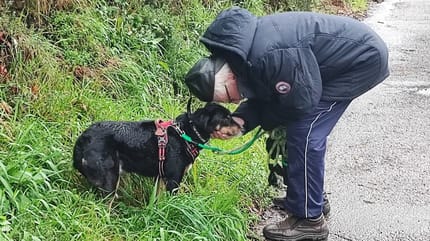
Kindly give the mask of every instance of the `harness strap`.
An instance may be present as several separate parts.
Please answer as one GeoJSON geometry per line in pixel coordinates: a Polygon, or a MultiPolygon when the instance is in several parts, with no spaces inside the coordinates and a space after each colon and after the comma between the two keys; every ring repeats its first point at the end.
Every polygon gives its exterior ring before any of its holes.
{"type": "MultiPolygon", "coordinates": [[[[163,121],[160,119],[156,119],[155,122],[156,129],[155,134],[157,137],[158,142],[159,162],[159,174],[160,178],[165,176],[164,167],[165,154],[166,148],[168,141],[168,137],[167,130],[169,127],[173,127],[180,137],[184,134],[185,134],[175,122],[171,120],[167,121],[163,121]]],[[[199,153],[199,150],[195,144],[185,141],[187,152],[194,162],[199,153]]]]}
{"type": "Polygon", "coordinates": [[[164,177],[164,169],[165,151],[168,141],[167,128],[173,124],[173,121],[163,121],[160,119],[156,119],[155,122],[156,129],[155,134],[157,137],[158,142],[159,162],[159,175],[160,177],[164,177]]]}
{"type": "MultiPolygon", "coordinates": [[[[194,162],[195,158],[196,159],[199,154],[199,150],[195,144],[187,141],[185,141],[185,143],[187,147],[187,151],[190,156],[194,162]]],[[[174,124],[174,125],[171,126],[177,131],[178,135],[182,137],[185,134],[184,131],[179,128],[180,127],[174,124]]]]}

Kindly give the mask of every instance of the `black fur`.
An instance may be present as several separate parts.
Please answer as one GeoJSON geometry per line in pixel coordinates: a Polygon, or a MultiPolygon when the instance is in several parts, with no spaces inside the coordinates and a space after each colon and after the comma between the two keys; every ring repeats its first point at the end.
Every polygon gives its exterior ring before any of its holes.
{"type": "MultiPolygon", "coordinates": [[[[150,177],[156,177],[159,173],[159,165],[158,142],[155,133],[156,127],[154,121],[124,122],[105,121],[93,124],[78,137],[73,151],[73,164],[87,179],[93,185],[108,192],[114,191],[119,177],[120,169],[127,172],[131,172],[150,177]]],[[[207,103],[204,108],[200,108],[191,114],[184,113],[178,116],[175,120],[179,127],[195,141],[201,143],[200,139],[192,127],[193,124],[204,141],[209,141],[210,135],[217,127],[237,125],[232,118],[229,110],[215,103],[207,103]]],[[[186,169],[194,160],[187,152],[185,141],[181,138],[173,128],[167,128],[168,142],[165,152],[164,170],[165,174],[164,179],[167,190],[171,192],[178,188],[186,169]]]]}

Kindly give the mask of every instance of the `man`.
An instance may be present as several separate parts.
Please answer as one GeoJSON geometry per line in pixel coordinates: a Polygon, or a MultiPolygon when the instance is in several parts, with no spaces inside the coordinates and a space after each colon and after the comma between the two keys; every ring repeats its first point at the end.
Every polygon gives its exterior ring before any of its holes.
{"type": "Polygon", "coordinates": [[[243,128],[223,128],[213,133],[213,137],[223,139],[231,138],[241,132],[246,133],[259,125],[268,130],[282,126],[287,129],[286,141],[288,167],[286,171],[287,194],[284,206],[288,214],[286,219],[278,223],[266,226],[263,231],[264,237],[273,240],[327,239],[329,231],[323,213],[324,160],[326,149],[326,139],[352,100],[374,87],[388,77],[388,50],[382,39],[366,25],[352,18],[306,12],[291,12],[257,17],[246,10],[236,6],[221,12],[207,29],[200,40],[213,55],[208,58],[203,58],[196,63],[188,73],[185,81],[191,92],[202,101],[207,101],[240,103],[234,114],[235,119],[243,128]]]}

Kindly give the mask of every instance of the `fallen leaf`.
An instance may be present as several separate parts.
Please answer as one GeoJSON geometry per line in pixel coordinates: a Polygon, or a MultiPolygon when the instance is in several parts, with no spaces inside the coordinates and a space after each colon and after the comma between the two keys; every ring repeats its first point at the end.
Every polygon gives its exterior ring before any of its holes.
{"type": "Polygon", "coordinates": [[[5,113],[9,115],[12,114],[12,108],[9,104],[4,101],[1,101],[0,104],[0,109],[2,109],[5,113]]]}

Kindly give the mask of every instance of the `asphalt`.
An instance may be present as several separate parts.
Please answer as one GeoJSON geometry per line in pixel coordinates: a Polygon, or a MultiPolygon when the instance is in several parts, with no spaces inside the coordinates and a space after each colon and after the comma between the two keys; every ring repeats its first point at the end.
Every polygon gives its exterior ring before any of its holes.
{"type": "MultiPolygon", "coordinates": [[[[362,21],[370,25],[386,42],[390,51],[390,77],[370,91],[353,101],[330,135],[326,160],[326,175],[325,186],[331,205],[331,213],[328,219],[330,233],[328,241],[430,241],[430,25],[430,0],[386,0],[379,4],[373,4],[369,12],[369,17],[362,21]]],[[[255,228],[259,240],[264,240],[261,230],[265,225],[282,220],[286,214],[272,207],[264,212],[259,223],[255,228]]]]}
{"type": "Polygon", "coordinates": [[[370,10],[370,17],[365,20],[386,41],[390,51],[390,77],[381,84],[364,95],[354,100],[330,136],[326,162],[326,186],[332,210],[329,220],[330,235],[328,240],[339,241],[401,240],[430,241],[430,235],[430,33],[430,0],[386,0],[370,10]]]}

